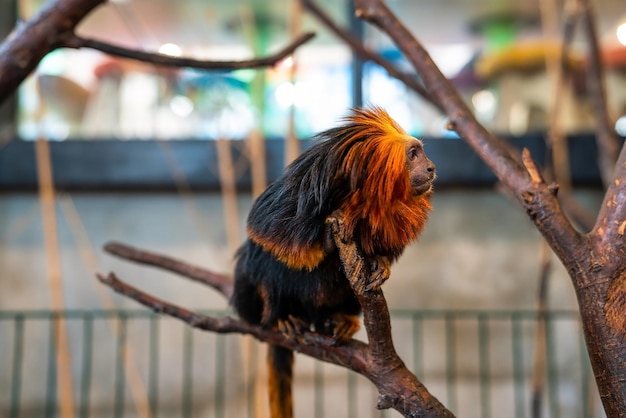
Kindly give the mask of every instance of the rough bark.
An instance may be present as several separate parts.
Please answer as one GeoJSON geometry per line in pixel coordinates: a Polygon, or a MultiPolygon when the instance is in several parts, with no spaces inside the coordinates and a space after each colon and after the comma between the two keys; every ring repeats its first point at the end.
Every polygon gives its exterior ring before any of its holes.
{"type": "Polygon", "coordinates": [[[51,51],[61,46],[73,32],[75,28],[82,19],[105,0],[60,0],[58,1],[49,1],[29,20],[18,25],[12,35],[0,45],[0,103],[11,94],[28,75],[33,71],[44,56],[51,51]]]}
{"type": "Polygon", "coordinates": [[[563,213],[556,197],[557,186],[546,184],[526,151],[520,161],[502,141],[488,132],[474,117],[459,95],[438,69],[422,46],[386,6],[382,0],[355,0],[357,14],[387,33],[405,55],[422,78],[430,93],[444,108],[457,132],[474,150],[491,169],[502,183],[517,199],[567,270],[576,292],[588,350],[605,411],[609,417],[626,417],[626,319],[626,288],[624,234],[626,227],[626,152],[623,147],[594,229],[589,234],[577,232],[563,213]]]}

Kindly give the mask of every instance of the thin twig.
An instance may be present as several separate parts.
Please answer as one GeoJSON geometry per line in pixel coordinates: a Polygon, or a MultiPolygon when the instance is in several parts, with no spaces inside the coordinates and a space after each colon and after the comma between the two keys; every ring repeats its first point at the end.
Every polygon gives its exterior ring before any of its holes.
{"type": "Polygon", "coordinates": [[[411,89],[436,108],[443,113],[443,109],[439,102],[435,100],[432,96],[418,80],[416,76],[402,72],[391,63],[377,54],[370,51],[357,39],[348,32],[336,24],[329,15],[322,10],[313,0],[300,0],[305,8],[338,37],[348,44],[355,53],[365,60],[371,61],[385,69],[390,76],[395,78],[402,82],[411,89]]]}
{"type": "Polygon", "coordinates": [[[203,60],[181,57],[175,57],[157,53],[153,53],[117,46],[104,42],[92,39],[88,39],[75,35],[70,36],[64,41],[63,46],[69,48],[88,48],[95,49],[108,54],[163,66],[174,67],[185,67],[210,70],[228,70],[239,69],[260,68],[272,66],[279,62],[290,55],[299,47],[313,38],[316,34],[309,32],[298,37],[287,46],[275,54],[265,57],[239,61],[217,61],[203,60]]]}
{"type": "Polygon", "coordinates": [[[131,261],[160,268],[180,275],[211,287],[223,294],[228,299],[232,293],[232,279],[228,276],[216,273],[167,256],[136,248],[117,242],[112,242],[105,245],[105,251],[118,257],[131,261]]]}

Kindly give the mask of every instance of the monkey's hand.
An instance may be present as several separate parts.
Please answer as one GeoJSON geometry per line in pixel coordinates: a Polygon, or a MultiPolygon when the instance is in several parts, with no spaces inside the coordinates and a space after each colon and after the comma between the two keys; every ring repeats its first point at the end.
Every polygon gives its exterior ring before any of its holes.
{"type": "Polygon", "coordinates": [[[378,290],[382,285],[390,276],[390,269],[391,263],[388,257],[384,256],[379,256],[370,261],[370,267],[369,282],[365,290],[378,290]]]}

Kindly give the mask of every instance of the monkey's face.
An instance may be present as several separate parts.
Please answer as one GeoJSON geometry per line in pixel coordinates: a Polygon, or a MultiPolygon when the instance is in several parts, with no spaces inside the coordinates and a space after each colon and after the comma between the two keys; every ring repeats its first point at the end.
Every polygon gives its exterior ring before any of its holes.
{"type": "Polygon", "coordinates": [[[418,196],[430,192],[436,176],[435,171],[435,167],[431,160],[427,158],[424,152],[422,142],[414,138],[409,138],[405,144],[407,167],[412,189],[418,196]]]}

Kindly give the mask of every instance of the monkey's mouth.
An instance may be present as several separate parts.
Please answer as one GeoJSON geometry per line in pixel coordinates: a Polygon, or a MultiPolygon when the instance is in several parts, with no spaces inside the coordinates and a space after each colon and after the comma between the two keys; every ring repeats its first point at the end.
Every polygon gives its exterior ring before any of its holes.
{"type": "Polygon", "coordinates": [[[414,184],[413,187],[413,191],[414,189],[416,196],[420,196],[431,191],[433,186],[433,182],[431,181],[427,181],[427,182],[419,184],[414,184]]]}

